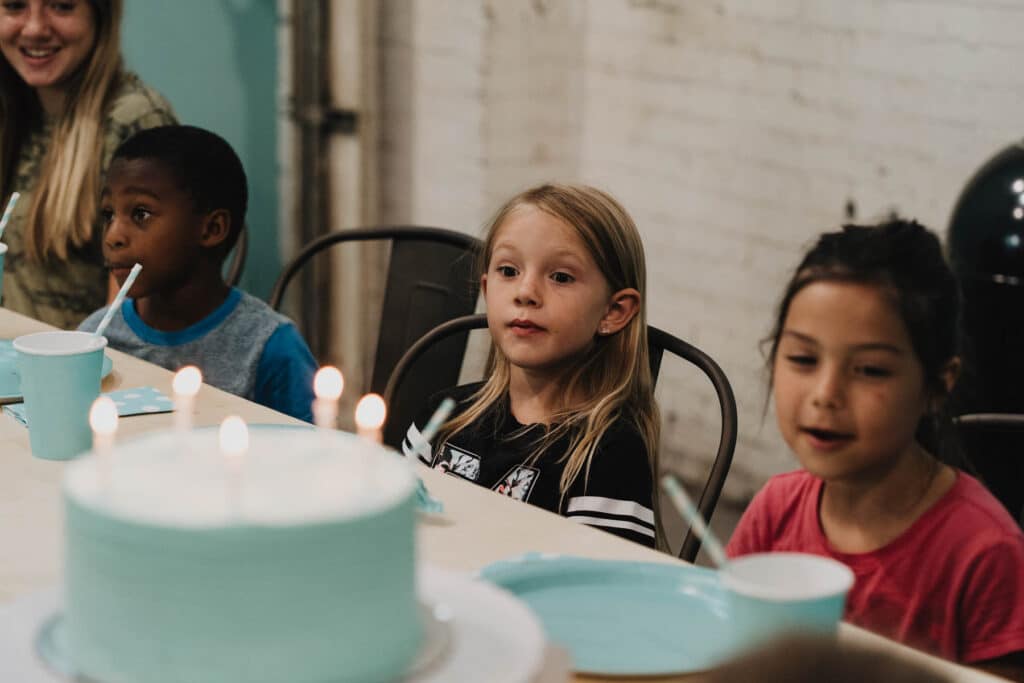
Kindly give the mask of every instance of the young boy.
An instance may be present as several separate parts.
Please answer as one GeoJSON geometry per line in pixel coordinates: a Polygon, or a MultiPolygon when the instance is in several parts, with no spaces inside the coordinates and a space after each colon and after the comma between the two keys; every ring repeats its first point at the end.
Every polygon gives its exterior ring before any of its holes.
{"type": "MultiPolygon", "coordinates": [[[[106,331],[110,346],[175,371],[188,363],[198,366],[209,384],[301,419],[311,421],[312,379],[317,366],[307,346],[292,323],[259,300],[223,282],[222,263],[239,236],[247,206],[247,182],[241,162],[228,143],[215,134],[190,126],[166,126],[140,131],[115,150],[100,201],[104,222],[103,251],[106,265],[121,285],[135,262],[144,266],[106,331]]],[[[93,332],[107,308],[94,312],[78,328],[93,332]]]]}

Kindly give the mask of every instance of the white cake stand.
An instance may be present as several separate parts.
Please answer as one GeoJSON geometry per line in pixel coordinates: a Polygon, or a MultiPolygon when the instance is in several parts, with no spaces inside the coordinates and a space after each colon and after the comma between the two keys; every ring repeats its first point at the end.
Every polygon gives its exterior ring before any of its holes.
{"type": "MultiPolygon", "coordinates": [[[[568,662],[564,652],[547,648],[542,626],[526,605],[509,593],[465,574],[427,567],[421,570],[418,583],[424,611],[427,634],[422,652],[402,683],[445,683],[480,680],[483,674],[494,683],[551,683],[565,681],[568,674],[568,662]]],[[[73,676],[73,669],[64,655],[57,627],[61,601],[55,588],[28,595],[0,608],[0,680],[27,683],[78,683],[88,680],[73,676]]]]}

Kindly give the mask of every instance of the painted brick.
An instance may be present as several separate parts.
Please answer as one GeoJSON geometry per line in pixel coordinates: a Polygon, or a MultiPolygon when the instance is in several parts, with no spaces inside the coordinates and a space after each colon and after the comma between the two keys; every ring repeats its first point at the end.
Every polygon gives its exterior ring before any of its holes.
{"type": "MultiPolygon", "coordinates": [[[[795,466],[769,415],[763,419],[765,380],[759,343],[771,327],[778,295],[803,250],[819,231],[840,226],[850,201],[859,220],[870,222],[896,210],[943,231],[961,187],[986,158],[1020,137],[1020,112],[1024,106],[1024,73],[1016,67],[1024,38],[1024,3],[1011,0],[778,0],[531,0],[403,0],[383,4],[383,12],[403,14],[411,27],[404,36],[382,35],[383,79],[391,94],[381,153],[390,161],[381,184],[393,220],[449,225],[475,233],[504,198],[530,184],[551,179],[597,184],[615,194],[636,218],[648,251],[650,321],[710,351],[730,376],[739,402],[741,434],[727,496],[747,497],[771,474],[795,466]]],[[[663,376],[658,393],[665,417],[663,461],[697,479],[714,448],[719,418],[703,377],[672,372],[663,376]]]]}

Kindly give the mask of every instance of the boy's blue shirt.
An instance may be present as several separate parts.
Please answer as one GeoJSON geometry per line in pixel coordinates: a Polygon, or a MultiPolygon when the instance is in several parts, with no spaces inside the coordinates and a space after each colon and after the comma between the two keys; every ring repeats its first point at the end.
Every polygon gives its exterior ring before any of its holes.
{"type": "MultiPolygon", "coordinates": [[[[204,381],[225,390],[300,419],[312,422],[313,380],[316,364],[307,345],[291,322],[254,297],[233,287],[224,302],[202,320],[182,330],[165,332],[150,327],[138,316],[133,299],[126,299],[112,321],[106,335],[112,347],[173,370],[187,364],[195,364],[203,371],[204,381]]],[[[79,330],[94,331],[106,309],[95,311],[80,325],[79,330]]]]}

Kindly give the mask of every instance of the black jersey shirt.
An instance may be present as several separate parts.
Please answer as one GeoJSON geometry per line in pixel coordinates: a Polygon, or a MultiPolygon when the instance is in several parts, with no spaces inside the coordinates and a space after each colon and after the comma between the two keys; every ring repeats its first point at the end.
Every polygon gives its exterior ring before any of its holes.
{"type": "Polygon", "coordinates": [[[589,472],[584,467],[563,497],[560,491],[560,483],[570,439],[568,435],[553,444],[536,460],[529,460],[546,427],[537,423],[526,428],[512,416],[507,401],[503,401],[474,424],[432,448],[421,446],[420,432],[445,395],[456,400],[455,415],[469,406],[471,396],[482,385],[478,383],[458,387],[434,397],[410,426],[402,444],[406,456],[415,456],[431,467],[491,489],[498,493],[545,509],[651,547],[655,546],[655,528],[652,501],[653,480],[648,455],[639,433],[624,421],[614,423],[604,435],[593,454],[589,472]]]}

